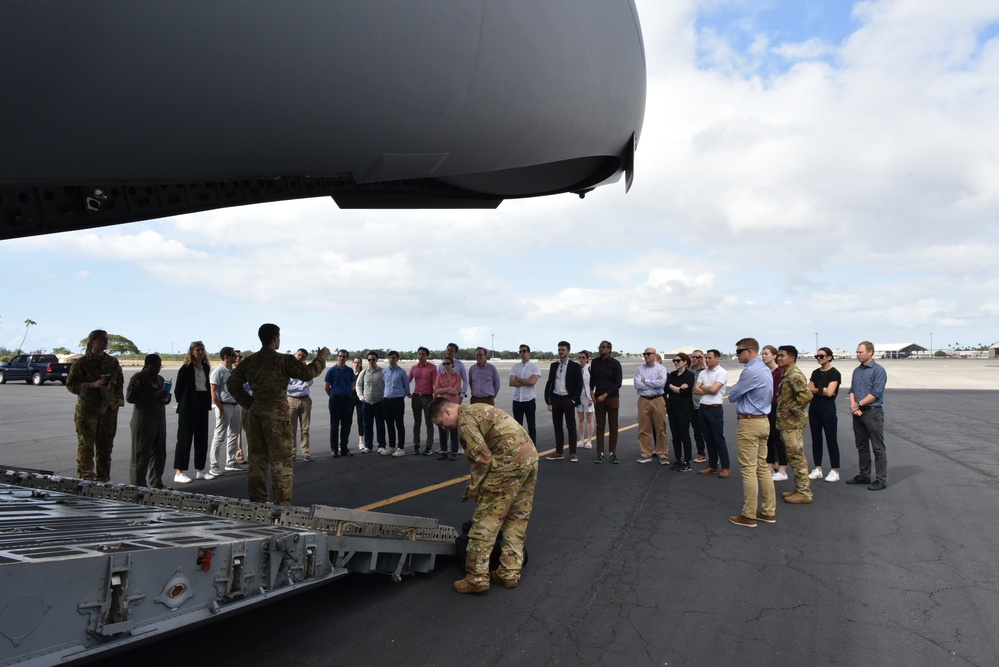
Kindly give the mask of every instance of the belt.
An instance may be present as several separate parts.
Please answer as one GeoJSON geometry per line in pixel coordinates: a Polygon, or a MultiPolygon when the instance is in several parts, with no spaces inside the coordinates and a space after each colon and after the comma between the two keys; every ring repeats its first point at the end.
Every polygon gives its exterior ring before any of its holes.
{"type": "Polygon", "coordinates": [[[330,397],[333,398],[349,398],[353,395],[349,394],[343,394],[337,395],[331,394],[330,397]]]}
{"type": "Polygon", "coordinates": [[[662,398],[663,394],[655,394],[657,395],[650,396],[640,395],[640,398],[648,399],[650,400],[658,398],[662,398]]]}
{"type": "Polygon", "coordinates": [[[420,393],[415,393],[411,395],[414,397],[422,397],[431,396],[434,394],[420,393]]]}
{"type": "Polygon", "coordinates": [[[713,408],[719,408],[723,407],[722,404],[705,404],[701,403],[699,407],[703,409],[708,408],[708,409],[713,408]]]}
{"type": "Polygon", "coordinates": [[[238,403],[236,402],[224,402],[225,405],[238,405],[238,403]]]}
{"type": "Polygon", "coordinates": [[[737,417],[739,419],[765,419],[769,416],[767,415],[741,414],[738,414],[737,417]]]}
{"type": "Polygon", "coordinates": [[[866,406],[859,406],[862,411],[864,411],[872,409],[880,409],[884,406],[876,405],[870,405],[866,406]]]}

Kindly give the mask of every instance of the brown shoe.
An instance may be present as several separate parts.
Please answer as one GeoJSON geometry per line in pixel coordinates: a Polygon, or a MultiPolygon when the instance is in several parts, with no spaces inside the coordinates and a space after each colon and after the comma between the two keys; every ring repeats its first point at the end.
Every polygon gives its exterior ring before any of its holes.
{"type": "Polygon", "coordinates": [[[496,570],[490,573],[490,580],[495,583],[505,588],[510,589],[517,588],[519,584],[519,580],[501,578],[496,570]]]}
{"type": "Polygon", "coordinates": [[[726,468],[727,469],[722,469],[720,473],[718,475],[719,478],[729,478],[731,474],[730,469],[726,468]]]}
{"type": "Polygon", "coordinates": [[[767,515],[757,511],[756,516],[757,520],[772,524],[776,523],[776,519],[775,515],[767,515]]]}
{"type": "Polygon", "coordinates": [[[782,497],[786,498],[797,493],[797,491],[793,490],[789,491],[783,491],[782,493],[782,497]]]}
{"type": "Polygon", "coordinates": [[[728,518],[730,522],[736,525],[755,528],[757,524],[756,518],[749,518],[739,515],[728,518]]]}
{"type": "Polygon", "coordinates": [[[795,492],[790,495],[784,497],[784,501],[791,504],[812,504],[812,498],[804,495],[798,492],[795,492]]]}
{"type": "Polygon", "coordinates": [[[707,458],[703,455],[699,455],[692,461],[695,463],[703,463],[707,461],[707,458]]]}
{"type": "Polygon", "coordinates": [[[471,593],[478,594],[487,592],[490,586],[488,582],[479,584],[469,582],[466,578],[454,582],[453,587],[456,592],[463,594],[467,594],[471,593]]]}
{"type": "Polygon", "coordinates": [[[698,471],[698,474],[702,475],[713,474],[717,473],[718,469],[710,467],[709,467],[702,470],[698,471]]]}

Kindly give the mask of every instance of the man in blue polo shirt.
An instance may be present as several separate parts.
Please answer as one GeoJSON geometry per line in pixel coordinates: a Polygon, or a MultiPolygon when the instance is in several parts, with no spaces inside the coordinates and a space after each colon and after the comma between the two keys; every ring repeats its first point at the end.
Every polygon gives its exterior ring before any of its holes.
{"type": "Polygon", "coordinates": [[[853,372],[849,396],[855,440],[859,459],[859,474],[845,483],[850,484],[869,484],[868,490],[882,490],[886,489],[887,471],[887,459],[883,431],[884,418],[883,411],[883,398],[887,377],[885,369],[874,361],[874,344],[868,341],[862,341],[858,346],[856,353],[860,364],[853,372]],[[871,449],[874,452],[876,479],[871,480],[871,449]]]}
{"type": "Polygon", "coordinates": [[[745,367],[736,384],[729,393],[729,401],[737,404],[737,452],[743,484],[744,502],[741,515],[730,517],[730,523],[746,527],[756,527],[758,519],[768,523],[775,523],[776,494],[772,476],[766,464],[767,445],[770,429],[768,417],[773,397],[773,383],[771,371],[759,357],[759,342],[752,338],[744,338],[736,344],[736,357],[745,367]],[[762,509],[758,509],[758,496],[762,492],[762,509]]]}

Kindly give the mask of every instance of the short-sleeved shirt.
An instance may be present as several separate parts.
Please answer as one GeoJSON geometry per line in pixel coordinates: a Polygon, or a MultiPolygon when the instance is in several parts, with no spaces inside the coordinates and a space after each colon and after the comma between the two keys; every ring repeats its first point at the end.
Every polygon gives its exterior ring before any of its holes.
{"type": "MultiPolygon", "coordinates": [[[[511,369],[510,377],[516,377],[522,380],[526,380],[533,376],[537,376],[540,378],[541,373],[538,364],[532,360],[526,363],[522,362],[515,363],[511,369]]],[[[512,396],[512,400],[516,402],[524,402],[535,400],[537,396],[537,392],[536,385],[532,386],[519,386],[513,387],[512,396]]]]}
{"type": "Polygon", "coordinates": [[[697,380],[703,387],[711,387],[718,382],[722,383],[719,391],[715,394],[705,394],[701,395],[700,406],[719,405],[723,405],[728,383],[728,374],[726,370],[719,365],[714,370],[705,368],[698,373],[697,380]]]}
{"type": "Polygon", "coordinates": [[[814,370],[811,375],[810,380],[820,392],[813,396],[813,402],[833,401],[837,398],[839,389],[842,384],[842,378],[840,372],[835,367],[830,367],[828,371],[824,371],[820,368],[814,370]],[[822,393],[827,386],[833,382],[837,382],[837,387],[832,397],[823,396],[822,393]]]}
{"type": "Polygon", "coordinates": [[[235,404],[236,402],[234,398],[226,386],[227,381],[232,372],[231,370],[220,364],[210,371],[210,384],[216,386],[216,390],[219,398],[223,403],[230,404],[235,404]]]}
{"type": "Polygon", "coordinates": [[[341,368],[338,364],[331,367],[327,372],[324,379],[325,383],[330,385],[330,396],[342,398],[349,397],[352,393],[352,387],[356,379],[353,370],[350,366],[344,366],[341,368]]]}

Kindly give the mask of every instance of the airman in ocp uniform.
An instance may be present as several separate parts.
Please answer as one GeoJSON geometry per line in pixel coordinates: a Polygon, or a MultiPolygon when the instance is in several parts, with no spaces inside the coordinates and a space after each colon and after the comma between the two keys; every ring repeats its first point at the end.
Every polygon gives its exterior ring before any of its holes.
{"type": "Polygon", "coordinates": [[[467,547],[466,577],[453,583],[458,593],[480,593],[489,590],[491,580],[506,588],[515,588],[519,583],[523,562],[526,531],[532,509],[538,470],[538,453],[527,432],[516,420],[498,408],[481,403],[463,406],[439,397],[431,403],[429,411],[432,423],[445,428],[457,427],[466,455],[471,465],[471,475],[462,499],[474,498],[477,503],[467,547]],[[500,565],[495,572],[489,573],[489,561],[498,533],[502,530],[500,565]]]}
{"type": "Polygon", "coordinates": [[[69,372],[66,385],[67,389],[78,396],[74,422],[78,437],[77,474],[78,478],[106,482],[110,481],[111,455],[117,427],[117,416],[119,408],[124,404],[123,375],[119,361],[106,353],[109,342],[107,331],[95,330],[88,335],[85,354],[74,363],[69,372]]]}
{"type": "Polygon", "coordinates": [[[270,323],[262,325],[257,332],[262,345],[259,351],[243,359],[225,382],[230,393],[246,412],[249,465],[247,480],[249,499],[254,502],[268,502],[267,481],[269,471],[271,479],[273,503],[291,505],[293,479],[294,443],[287,398],[288,379],[309,380],[319,375],[325,367],[325,361],[329,354],[329,348],[322,347],[313,361],[308,366],[293,355],[276,352],[280,345],[280,328],[270,323]],[[248,381],[252,395],[242,386],[248,381]]]}

